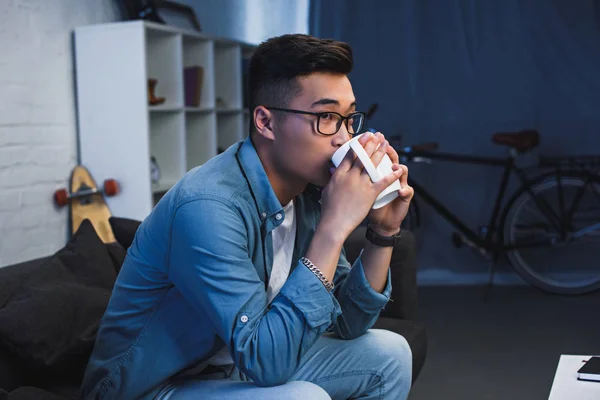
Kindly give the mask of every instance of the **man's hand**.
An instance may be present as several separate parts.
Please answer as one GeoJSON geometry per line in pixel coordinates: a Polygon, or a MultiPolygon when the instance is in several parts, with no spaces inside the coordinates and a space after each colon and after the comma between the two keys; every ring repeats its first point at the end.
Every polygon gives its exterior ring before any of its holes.
{"type": "MultiPolygon", "coordinates": [[[[393,172],[373,183],[359,158],[350,150],[337,169],[332,169],[332,177],[322,192],[321,205],[321,218],[306,255],[330,281],[333,279],[340,252],[344,242],[356,227],[369,215],[372,228],[381,235],[388,236],[396,234],[406,214],[414,191],[407,184],[407,168],[398,164],[398,155],[380,133],[373,135],[367,132],[359,140],[376,167],[387,153],[393,163],[393,172]],[[401,183],[400,196],[388,205],[377,210],[371,210],[378,195],[399,178],[401,183]]],[[[367,243],[363,257],[363,265],[366,277],[374,290],[381,292],[386,282],[392,248],[372,247],[367,243]]]]}
{"type": "MultiPolygon", "coordinates": [[[[349,151],[336,170],[332,170],[332,177],[324,189],[322,197],[322,208],[321,227],[329,227],[334,230],[341,240],[345,240],[350,234],[368,215],[378,195],[396,180],[401,179],[402,175],[406,175],[399,165],[393,166],[394,172],[373,183],[361,162],[355,155],[353,151],[349,151]]],[[[398,157],[396,152],[391,149],[381,134],[375,136],[369,133],[363,135],[359,140],[376,166],[388,151],[393,151],[397,163],[398,157]],[[376,147],[381,143],[379,150],[375,151],[376,147]]],[[[393,227],[397,219],[399,226],[406,213],[399,215],[397,206],[388,216],[387,212],[381,214],[381,210],[390,210],[389,205],[379,210],[375,215],[378,228],[386,218],[396,218],[380,227],[393,227]]],[[[399,204],[395,200],[392,204],[399,204]]]]}
{"type": "MultiPolygon", "coordinates": [[[[386,153],[391,158],[393,173],[388,176],[399,176],[401,188],[398,197],[384,207],[368,212],[370,227],[382,236],[392,236],[399,232],[400,226],[408,211],[410,202],[414,194],[414,190],[407,184],[408,172],[407,167],[399,164],[399,159],[398,155],[381,133],[377,133],[367,140],[361,141],[366,152],[370,157],[374,165],[378,166],[386,153]]],[[[372,288],[377,292],[381,293],[384,289],[388,278],[389,268],[393,247],[378,247],[366,241],[362,257],[362,261],[364,273],[372,288]]],[[[388,187],[386,185],[381,191],[388,187]]]]}
{"type": "Polygon", "coordinates": [[[375,210],[371,210],[368,215],[370,226],[379,234],[385,236],[392,236],[399,232],[401,224],[407,214],[410,203],[414,195],[414,189],[408,185],[408,168],[404,165],[399,164],[399,158],[397,152],[390,146],[388,142],[381,133],[378,132],[362,145],[367,153],[371,158],[373,164],[377,167],[386,153],[393,163],[392,167],[393,171],[400,173],[400,185],[399,196],[390,203],[383,207],[375,210]],[[380,145],[378,149],[376,145],[380,145]]]}

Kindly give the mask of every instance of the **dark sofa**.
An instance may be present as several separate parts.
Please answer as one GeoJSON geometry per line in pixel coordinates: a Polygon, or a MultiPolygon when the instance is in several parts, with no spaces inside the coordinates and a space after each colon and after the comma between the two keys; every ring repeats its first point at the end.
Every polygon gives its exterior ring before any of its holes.
{"type": "MultiPolygon", "coordinates": [[[[85,221],[65,247],[52,256],[0,268],[0,400],[53,400],[76,399],[85,367],[93,346],[96,330],[110,296],[113,285],[138,223],[131,220],[114,218],[110,220],[118,243],[105,244],[99,239],[89,221],[85,221]]],[[[425,360],[427,343],[425,329],[418,320],[417,307],[416,262],[414,237],[407,231],[394,249],[391,265],[393,290],[392,298],[374,327],[386,329],[402,334],[410,344],[413,354],[413,381],[417,379],[425,360]]],[[[347,240],[345,247],[349,261],[353,262],[360,252],[364,238],[364,227],[359,227],[347,240]]]]}

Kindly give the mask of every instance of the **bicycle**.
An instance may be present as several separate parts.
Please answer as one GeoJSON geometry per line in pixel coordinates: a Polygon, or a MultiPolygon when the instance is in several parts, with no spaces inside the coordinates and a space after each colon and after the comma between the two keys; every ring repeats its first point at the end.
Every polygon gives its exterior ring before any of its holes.
{"type": "Polygon", "coordinates": [[[444,161],[500,167],[504,169],[492,213],[488,222],[479,233],[469,227],[457,216],[432,195],[411,175],[407,181],[414,189],[415,195],[404,223],[405,229],[414,230],[420,226],[420,213],[417,199],[423,200],[458,230],[452,234],[453,243],[458,248],[467,245],[494,262],[490,271],[490,285],[492,285],[494,270],[500,254],[506,254],[511,265],[523,280],[544,291],[559,294],[582,294],[600,288],[600,156],[540,157],[533,175],[515,163],[518,157],[534,149],[539,144],[539,132],[531,130],[518,132],[493,134],[492,141],[496,144],[511,148],[507,158],[483,157],[437,152],[438,144],[432,143],[396,148],[402,163],[444,161]],[[520,187],[504,202],[511,173],[517,176],[521,183],[520,187]],[[576,251],[567,257],[567,263],[561,262],[567,248],[576,251]]]}

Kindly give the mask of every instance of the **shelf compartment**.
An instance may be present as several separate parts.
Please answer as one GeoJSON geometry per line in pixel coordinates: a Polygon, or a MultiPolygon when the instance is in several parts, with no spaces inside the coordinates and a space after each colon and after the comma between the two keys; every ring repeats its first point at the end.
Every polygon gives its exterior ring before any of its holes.
{"type": "Polygon", "coordinates": [[[175,112],[169,113],[166,112],[162,113],[152,113],[149,118],[150,122],[150,157],[155,157],[160,171],[160,179],[158,183],[152,183],[153,191],[167,189],[183,177],[186,163],[184,125],[184,114],[181,112],[175,112]]]}
{"type": "Polygon", "coordinates": [[[217,134],[216,117],[214,113],[205,114],[197,113],[192,114],[186,114],[186,148],[187,170],[203,165],[205,163],[217,154],[217,134]]]}
{"type": "Polygon", "coordinates": [[[218,152],[223,151],[237,142],[242,140],[246,136],[243,127],[243,113],[239,110],[238,112],[230,113],[217,114],[218,148],[218,152]]]}
{"type": "MultiPolygon", "coordinates": [[[[190,37],[184,37],[183,42],[183,68],[202,67],[202,74],[199,76],[201,88],[200,93],[200,100],[198,108],[203,109],[211,109],[215,108],[214,58],[214,45],[213,41],[190,37]]],[[[185,78],[183,81],[184,104],[185,102],[185,78]]],[[[188,105],[185,108],[193,108],[188,105]]],[[[185,73],[182,70],[182,75],[185,73]]],[[[193,90],[193,88],[188,89],[193,90]]]]}
{"type": "Polygon", "coordinates": [[[153,106],[147,105],[151,109],[158,107],[183,107],[183,101],[182,89],[183,83],[181,57],[182,59],[182,51],[181,36],[176,34],[148,29],[146,32],[146,66],[148,80],[156,78],[157,82],[154,93],[156,97],[165,97],[165,102],[159,105],[153,106]]]}
{"type": "Polygon", "coordinates": [[[215,97],[216,95],[215,105],[217,108],[234,109],[242,109],[242,73],[240,69],[242,64],[241,57],[241,49],[239,45],[233,45],[220,43],[215,45],[215,97]]]}

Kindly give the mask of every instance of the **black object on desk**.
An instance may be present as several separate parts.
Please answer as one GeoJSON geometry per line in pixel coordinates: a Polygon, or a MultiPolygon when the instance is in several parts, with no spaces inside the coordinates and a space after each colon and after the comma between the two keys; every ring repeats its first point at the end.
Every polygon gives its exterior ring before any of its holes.
{"type": "Polygon", "coordinates": [[[578,370],[578,380],[591,381],[595,381],[600,382],[600,357],[591,357],[585,364],[585,365],[578,370]]]}

